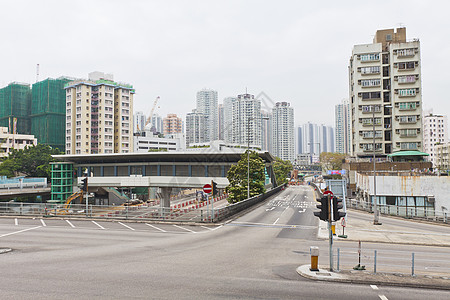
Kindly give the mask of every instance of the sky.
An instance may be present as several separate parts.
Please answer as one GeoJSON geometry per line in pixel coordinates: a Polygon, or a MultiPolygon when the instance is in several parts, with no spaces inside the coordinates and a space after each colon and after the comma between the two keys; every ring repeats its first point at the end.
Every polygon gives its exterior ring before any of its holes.
{"type": "Polygon", "coordinates": [[[448,115],[450,111],[449,95],[444,92],[448,84],[445,79],[450,68],[450,61],[447,57],[450,53],[450,1],[382,1],[236,1],[230,0],[186,1],[164,0],[160,1],[116,0],[102,1],[98,0],[80,1],[9,1],[1,0],[0,17],[1,38],[0,57],[0,88],[14,81],[32,83],[36,82],[36,65],[40,64],[39,79],[67,76],[86,79],[89,72],[100,71],[113,74],[115,81],[130,83],[135,87],[134,110],[149,113],[156,97],[161,96],[155,112],[162,116],[173,113],[183,116],[195,108],[197,91],[206,88],[218,90],[220,104],[224,98],[247,92],[256,95],[265,94],[265,108],[270,108],[275,102],[288,101],[295,110],[295,125],[310,122],[334,126],[334,109],[344,98],[348,98],[348,65],[353,45],[371,43],[376,30],[405,26],[408,39],[419,38],[421,42],[423,109],[433,109],[434,113],[448,115]]]}

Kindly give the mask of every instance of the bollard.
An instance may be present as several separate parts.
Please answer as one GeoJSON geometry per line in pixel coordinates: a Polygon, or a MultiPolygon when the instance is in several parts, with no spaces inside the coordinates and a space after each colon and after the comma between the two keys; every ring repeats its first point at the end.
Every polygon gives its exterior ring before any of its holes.
{"type": "Polygon", "coordinates": [[[340,248],[337,248],[337,270],[339,273],[340,269],[340,248]]]}
{"type": "Polygon", "coordinates": [[[318,264],[319,248],[316,246],[311,246],[310,249],[311,260],[311,264],[310,271],[319,271],[318,264]]]}
{"type": "Polygon", "coordinates": [[[374,271],[375,275],[377,272],[377,268],[376,270],[377,264],[377,250],[374,250],[374,271]]]}
{"type": "Polygon", "coordinates": [[[415,256],[413,252],[412,255],[412,276],[415,276],[414,269],[414,256],[415,256]]]}

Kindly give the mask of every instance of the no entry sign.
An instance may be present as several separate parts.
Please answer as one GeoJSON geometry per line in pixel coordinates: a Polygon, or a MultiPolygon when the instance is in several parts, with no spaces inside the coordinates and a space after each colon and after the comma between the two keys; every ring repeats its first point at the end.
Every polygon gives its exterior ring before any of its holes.
{"type": "Polygon", "coordinates": [[[212,192],[212,186],[209,184],[205,184],[203,187],[203,191],[206,193],[208,193],[208,194],[212,192]]]}

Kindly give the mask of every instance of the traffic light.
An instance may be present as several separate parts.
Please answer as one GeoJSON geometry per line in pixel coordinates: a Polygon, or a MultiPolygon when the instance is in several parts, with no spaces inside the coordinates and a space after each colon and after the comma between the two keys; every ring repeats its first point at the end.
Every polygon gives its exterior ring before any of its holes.
{"type": "Polygon", "coordinates": [[[212,196],[215,197],[218,193],[217,183],[213,181],[211,181],[212,191],[212,196]]]}
{"type": "Polygon", "coordinates": [[[83,179],[82,180],[81,190],[84,192],[88,192],[88,179],[87,177],[83,179]]]}
{"type": "Polygon", "coordinates": [[[323,197],[320,199],[319,200],[321,204],[317,204],[316,207],[320,209],[320,211],[314,213],[315,216],[319,217],[319,219],[324,221],[328,221],[328,197],[323,197]]]}
{"type": "Polygon", "coordinates": [[[333,220],[336,221],[337,221],[341,218],[346,216],[346,212],[338,211],[343,208],[343,206],[342,199],[338,199],[340,198],[334,196],[333,199],[333,220]]]}

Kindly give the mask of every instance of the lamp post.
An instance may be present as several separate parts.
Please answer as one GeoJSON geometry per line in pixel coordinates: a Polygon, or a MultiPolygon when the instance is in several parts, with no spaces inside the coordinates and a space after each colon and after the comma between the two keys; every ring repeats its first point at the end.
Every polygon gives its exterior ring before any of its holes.
{"type": "MultiPolygon", "coordinates": [[[[247,151],[247,159],[248,163],[247,178],[247,199],[251,198],[250,197],[250,176],[249,178],[250,164],[249,160],[250,156],[249,153],[251,152],[249,151],[250,145],[250,121],[253,120],[258,119],[254,117],[249,117],[247,120],[247,140],[248,144],[247,151]]],[[[263,117],[260,119],[269,120],[269,118],[267,117],[263,117]]]]}

